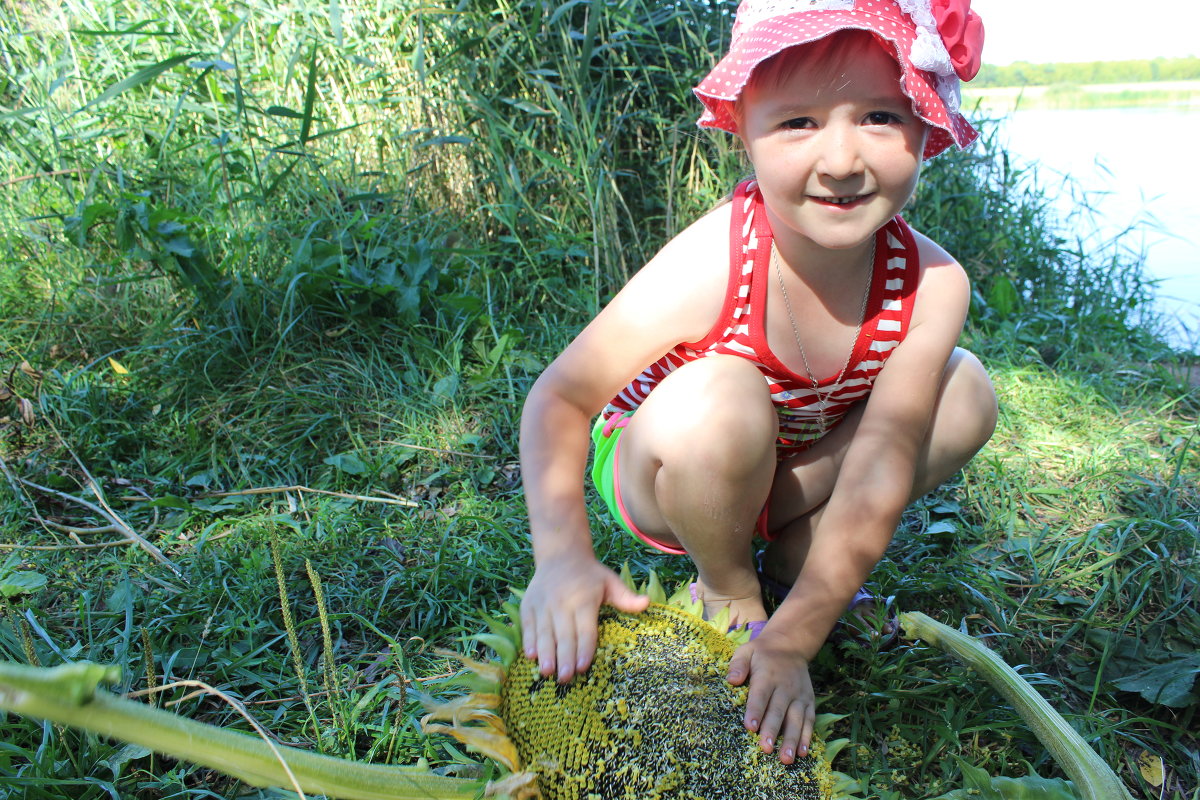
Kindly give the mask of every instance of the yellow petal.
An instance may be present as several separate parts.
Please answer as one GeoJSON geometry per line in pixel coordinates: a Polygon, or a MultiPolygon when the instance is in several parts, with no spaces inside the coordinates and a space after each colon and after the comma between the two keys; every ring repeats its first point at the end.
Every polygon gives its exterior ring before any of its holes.
{"type": "Polygon", "coordinates": [[[520,761],[514,744],[508,737],[485,729],[459,726],[452,726],[423,722],[422,729],[425,733],[439,732],[449,734],[470,748],[498,762],[510,770],[515,772],[520,770],[520,761]]]}
{"type": "Polygon", "coordinates": [[[498,694],[471,694],[460,696],[444,702],[432,703],[427,703],[426,708],[429,713],[426,719],[442,721],[449,721],[457,723],[471,721],[486,721],[497,716],[491,709],[497,708],[501,702],[498,694]]]}
{"type": "Polygon", "coordinates": [[[537,774],[530,772],[519,772],[508,776],[500,780],[489,782],[485,790],[485,797],[505,796],[515,800],[531,800],[542,797],[536,782],[537,774]]]}
{"type": "Polygon", "coordinates": [[[113,371],[119,375],[124,375],[129,374],[129,370],[117,361],[109,356],[108,361],[113,371]]]}

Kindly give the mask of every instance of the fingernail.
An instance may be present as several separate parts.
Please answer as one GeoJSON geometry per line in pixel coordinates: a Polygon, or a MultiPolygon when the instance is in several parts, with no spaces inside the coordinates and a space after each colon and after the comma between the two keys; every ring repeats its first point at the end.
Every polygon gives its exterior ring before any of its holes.
{"type": "Polygon", "coordinates": [[[767,738],[766,737],[765,742],[766,747],[771,748],[773,745],[773,739],[771,738],[767,738]]]}
{"type": "Polygon", "coordinates": [[[750,719],[749,722],[749,726],[751,730],[757,730],[758,725],[758,721],[755,719],[750,719]]]}
{"type": "Polygon", "coordinates": [[[788,760],[794,758],[794,753],[792,749],[789,748],[784,750],[783,755],[783,759],[788,760]]]}
{"type": "Polygon", "coordinates": [[[808,747],[806,746],[801,746],[799,750],[800,755],[803,756],[807,756],[808,754],[808,747]]]}

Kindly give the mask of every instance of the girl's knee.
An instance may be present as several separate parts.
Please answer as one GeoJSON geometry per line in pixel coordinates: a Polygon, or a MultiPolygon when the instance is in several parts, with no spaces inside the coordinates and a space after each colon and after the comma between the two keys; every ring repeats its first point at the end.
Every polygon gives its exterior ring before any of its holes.
{"type": "Polygon", "coordinates": [[[638,411],[631,425],[631,433],[650,445],[658,460],[670,466],[719,464],[731,472],[756,471],[761,461],[773,459],[778,423],[765,380],[753,364],[733,356],[714,356],[691,362],[676,370],[661,383],[638,411]]]}
{"type": "Polygon", "coordinates": [[[991,380],[979,359],[967,350],[956,347],[944,373],[939,412],[955,422],[955,428],[966,446],[978,450],[989,440],[996,426],[998,414],[997,396],[991,380]]]}
{"type": "Polygon", "coordinates": [[[777,431],[777,421],[766,382],[757,368],[749,362],[733,356],[711,356],[682,366],[665,379],[655,392],[670,388],[656,399],[660,400],[660,413],[664,410],[669,417],[688,427],[726,431],[731,436],[765,437],[773,440],[777,431]]]}

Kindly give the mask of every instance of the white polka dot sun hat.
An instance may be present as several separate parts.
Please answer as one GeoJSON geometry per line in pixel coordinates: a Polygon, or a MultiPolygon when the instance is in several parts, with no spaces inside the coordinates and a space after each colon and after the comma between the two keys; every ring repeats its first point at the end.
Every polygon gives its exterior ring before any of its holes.
{"type": "Polygon", "coordinates": [[[820,39],[838,31],[856,29],[870,31],[882,42],[891,46],[902,72],[901,88],[912,102],[915,112],[931,126],[923,157],[930,158],[954,144],[963,149],[979,136],[960,111],[959,80],[970,80],[978,71],[983,41],[983,26],[979,16],[970,10],[970,0],[743,0],[737,10],[729,52],[693,90],[706,108],[697,124],[738,133],[733,106],[757,65],[788,48],[820,39]]]}

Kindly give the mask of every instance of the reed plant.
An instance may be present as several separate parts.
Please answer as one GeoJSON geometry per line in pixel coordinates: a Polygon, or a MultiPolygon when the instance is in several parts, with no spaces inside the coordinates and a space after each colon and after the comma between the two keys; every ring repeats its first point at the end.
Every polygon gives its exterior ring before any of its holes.
{"type": "MultiPolygon", "coordinates": [[[[293,4],[65,2],[0,6],[0,303],[0,595],[0,656],[45,666],[83,658],[124,666],[123,690],[159,687],[156,703],[207,721],[245,728],[229,706],[164,685],[198,677],[232,695],[279,740],[373,762],[429,762],[448,774],[477,774],[471,754],[417,733],[418,693],[436,693],[452,667],[435,651],[477,631],[476,608],[496,608],[532,572],[516,460],[515,423],[526,388],[544,365],[661,243],[726,194],[745,167],[728,139],[697,131],[690,87],[727,39],[733,3],[469,1],[432,5],[400,0],[293,4]]],[[[1139,796],[1196,800],[1197,544],[1197,391],[1165,368],[1180,360],[1143,327],[1147,288],[1136,252],[1063,235],[1047,192],[988,136],[980,149],[932,161],[908,217],[961,258],[977,288],[966,343],[985,358],[1003,398],[999,433],[959,481],[913,507],[875,579],[878,591],[986,637],[1046,692],[1139,796]],[[1157,783],[1139,768],[1157,757],[1165,768],[1157,783]]],[[[813,670],[854,742],[853,769],[877,797],[935,795],[958,783],[956,755],[999,775],[1051,768],[1033,736],[965,671],[920,648],[888,652],[849,642],[826,651],[813,670]]],[[[0,788],[25,797],[234,797],[241,789],[213,773],[55,727],[10,718],[0,750],[0,788]]],[[[596,535],[606,561],[684,579],[680,564],[644,552],[597,518],[596,535]]]]}

